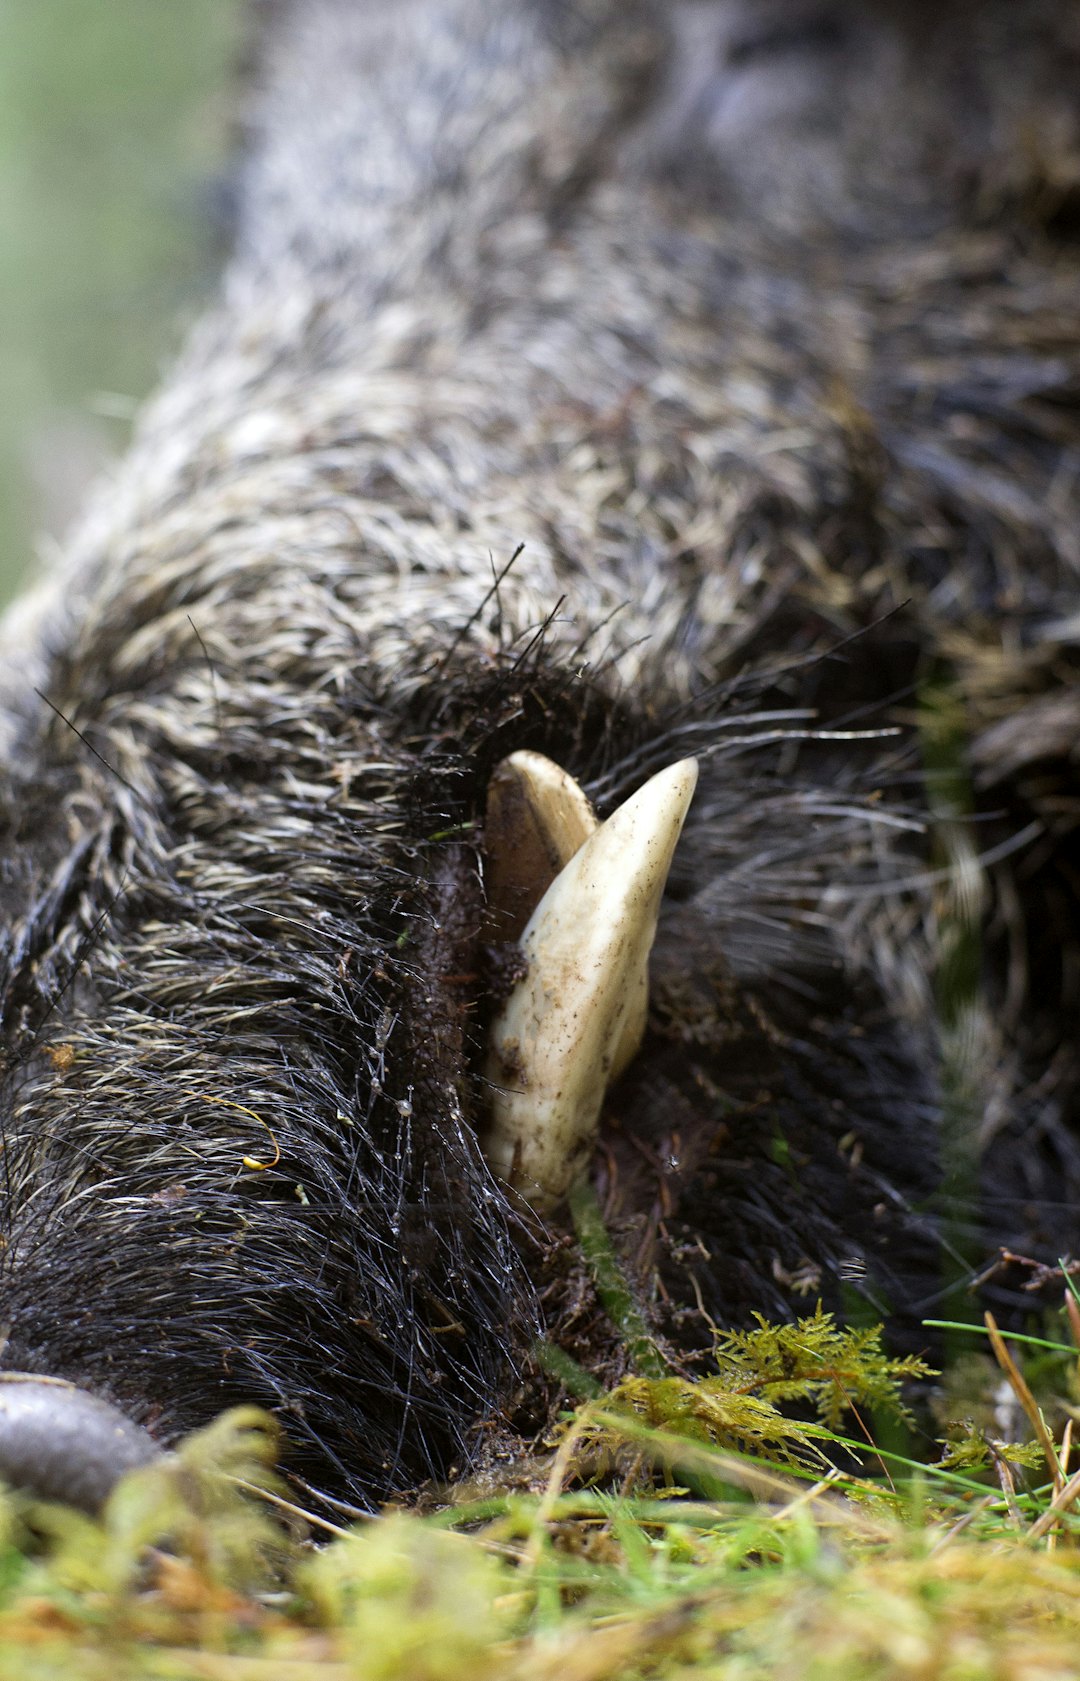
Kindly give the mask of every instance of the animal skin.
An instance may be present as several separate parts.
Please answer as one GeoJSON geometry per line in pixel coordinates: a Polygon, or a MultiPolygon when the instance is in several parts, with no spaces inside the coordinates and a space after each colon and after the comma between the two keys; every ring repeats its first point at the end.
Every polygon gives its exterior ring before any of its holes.
{"type": "MultiPolygon", "coordinates": [[[[643,1038],[584,1143],[583,1165],[655,1336],[675,1363],[710,1345],[710,1327],[826,1306],[889,1319],[902,1343],[1000,1243],[1050,1262],[1072,1245],[1077,1190],[1077,612],[1080,349],[1080,12],[1065,0],[506,0],[279,0],[260,11],[233,254],[220,291],[58,565],[0,626],[0,1315],[4,1333],[0,1467],[11,1479],[97,1501],[118,1470],[242,1399],[281,1416],[295,1475],[363,1505],[451,1474],[551,1400],[531,1351],[540,1332],[609,1377],[622,1358],[575,1255],[563,1202],[541,1209],[491,1169],[492,1023],[529,966],[501,919],[491,884],[511,864],[489,793],[511,754],[543,754],[608,818],[657,771],[694,756],[699,778],[660,907],[643,1038]],[[82,1422],[91,1401],[125,1416],[114,1459],[82,1422]]],[[[1013,1274],[990,1286],[1001,1312],[1023,1299],[1013,1274]]]]}

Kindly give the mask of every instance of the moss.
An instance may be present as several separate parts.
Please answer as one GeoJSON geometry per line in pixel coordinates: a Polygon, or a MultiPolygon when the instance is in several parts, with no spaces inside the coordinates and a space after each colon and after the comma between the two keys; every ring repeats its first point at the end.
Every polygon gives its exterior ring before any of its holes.
{"type": "MultiPolygon", "coordinates": [[[[308,1530],[272,1470],[277,1431],[265,1416],[241,1409],[187,1440],[173,1457],[125,1479],[97,1521],[10,1495],[0,1509],[0,1681],[43,1681],[49,1677],[314,1681],[589,1681],[607,1676],[830,1681],[1043,1681],[1074,1673],[1080,1614],[1080,1534],[1065,1507],[1049,1525],[1050,1491],[1030,1488],[1013,1501],[971,1479],[975,1456],[962,1448],[952,1457],[965,1471],[909,1480],[905,1497],[869,1480],[821,1471],[838,1440],[825,1422],[856,1400],[894,1406],[912,1363],[888,1361],[874,1332],[842,1332],[820,1311],[797,1326],[767,1326],[717,1340],[718,1375],[695,1384],[670,1376],[628,1378],[601,1402],[588,1401],[568,1420],[541,1491],[505,1494],[424,1516],[391,1510],[317,1548],[308,1530]],[[573,1456],[601,1438],[633,1448],[638,1469],[635,1487],[579,1486],[573,1456]],[[670,1479],[673,1456],[697,1478],[710,1466],[722,1498],[690,1499],[670,1479]],[[731,1453],[731,1436],[753,1437],[751,1419],[776,1421],[756,1436],[754,1461],[731,1453]],[[794,1401],[817,1412],[819,1423],[781,1423],[780,1405],[794,1401]],[[811,1481],[799,1453],[809,1445],[819,1464],[811,1481]]],[[[1031,1455],[1006,1449],[1012,1466],[1031,1455]]]]}

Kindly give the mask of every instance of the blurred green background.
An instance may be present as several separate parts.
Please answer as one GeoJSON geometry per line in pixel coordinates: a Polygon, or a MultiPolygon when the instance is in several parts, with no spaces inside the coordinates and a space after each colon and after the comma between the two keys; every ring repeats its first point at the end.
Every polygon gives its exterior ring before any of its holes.
{"type": "Polygon", "coordinates": [[[32,570],[37,552],[63,535],[95,471],[125,444],[136,402],[152,387],[202,297],[211,289],[221,263],[231,120],[230,76],[241,46],[242,0],[0,0],[0,601],[32,570]]]}

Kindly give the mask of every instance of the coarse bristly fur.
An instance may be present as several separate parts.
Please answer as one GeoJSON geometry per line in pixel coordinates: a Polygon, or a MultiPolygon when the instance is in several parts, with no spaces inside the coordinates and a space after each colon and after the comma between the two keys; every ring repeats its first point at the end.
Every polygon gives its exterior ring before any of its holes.
{"type": "Polygon", "coordinates": [[[1077,1191],[1076,669],[1080,459],[1080,13],[1065,1],[515,0],[280,0],[264,12],[233,259],[222,290],[57,571],[4,625],[0,852],[0,1300],[5,1366],[63,1376],[113,1400],[166,1442],[238,1398],[273,1406],[286,1422],[294,1467],[319,1487],[366,1503],[462,1465],[520,1377],[540,1321],[580,1352],[586,1338],[566,1261],[487,1174],[481,1044],[499,962],[485,946],[483,809],[491,769],[510,751],[538,748],[580,779],[604,815],[656,768],[694,751],[703,770],[660,919],[646,1043],[609,1098],[593,1175],[626,1264],[673,1358],[708,1342],[708,1324],[864,1297],[910,1332],[950,1278],[1004,1241],[1050,1259],[1070,1244],[1077,1191]],[[967,990],[942,984],[957,945],[969,953],[967,990]]]}

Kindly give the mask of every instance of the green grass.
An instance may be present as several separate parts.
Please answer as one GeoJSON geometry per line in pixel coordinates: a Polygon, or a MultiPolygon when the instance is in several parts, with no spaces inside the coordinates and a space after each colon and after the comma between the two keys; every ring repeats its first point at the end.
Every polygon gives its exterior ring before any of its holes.
{"type": "Polygon", "coordinates": [[[633,1681],[1056,1681],[1080,1672],[1080,1474],[1072,1468],[1072,1422],[1080,1409],[1080,1298],[1065,1277],[1065,1312],[1039,1334],[1003,1340],[992,1322],[941,1326],[975,1351],[936,1409],[940,1439],[921,1462],[885,1447],[877,1422],[908,1417],[907,1391],[934,1382],[922,1361],[888,1356],[878,1327],[840,1327],[820,1308],[796,1323],[714,1334],[712,1370],[691,1381],[652,1337],[591,1197],[574,1195],[578,1242],[632,1369],[606,1393],[555,1348],[540,1351],[543,1364],[586,1398],[553,1422],[547,1443],[473,1482],[425,1492],[423,1510],[389,1509],[348,1529],[295,1505],[277,1469],[277,1425],[255,1409],[236,1410],[118,1485],[98,1520],[12,1492],[0,1498],[0,1681],[182,1681],[346,1681],[633,1681]],[[1001,1385],[1010,1389],[1025,1440],[998,1439],[1001,1385]]]}
{"type": "MultiPolygon", "coordinates": [[[[1020,1447],[961,1432],[930,1466],[866,1451],[866,1442],[819,1421],[857,1416],[866,1387],[895,1404],[905,1367],[887,1368],[874,1335],[839,1331],[819,1312],[801,1323],[718,1340],[717,1376],[673,1391],[669,1378],[633,1378],[566,1415],[544,1456],[509,1468],[504,1489],[445,1491],[445,1505],[424,1515],[394,1509],[346,1531],[295,1510],[275,1472],[276,1428],[253,1409],[227,1415],[160,1464],[132,1474],[116,1489],[99,1521],[10,1494],[0,1512],[0,1679],[60,1677],[234,1678],[238,1681],[360,1677],[380,1681],[586,1681],[610,1676],[825,1681],[1048,1681],[1080,1672],[1080,1525],[1066,1452],[1029,1413],[1043,1440],[1020,1447]],[[784,1398],[797,1403],[804,1417],[758,1439],[753,1456],[731,1449],[744,1430],[746,1401],[776,1412],[784,1398]]],[[[1059,1358],[1057,1373],[1075,1378],[1077,1346],[1068,1333],[1042,1340],[1059,1358]]],[[[1024,1394],[1017,1344],[997,1354],[1008,1380],[1024,1394]]]]}

